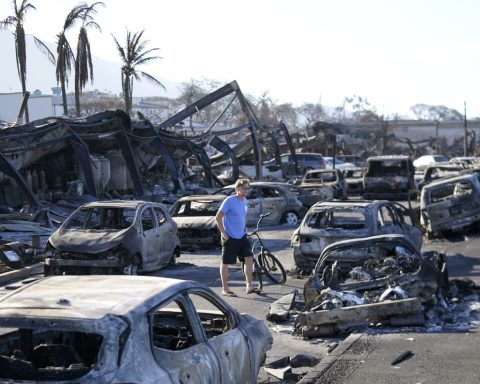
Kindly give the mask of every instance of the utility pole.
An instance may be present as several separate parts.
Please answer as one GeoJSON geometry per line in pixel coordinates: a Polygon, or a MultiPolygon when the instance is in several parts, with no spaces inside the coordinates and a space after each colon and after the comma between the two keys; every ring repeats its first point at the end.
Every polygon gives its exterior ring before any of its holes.
{"type": "Polygon", "coordinates": [[[468,156],[468,148],[467,131],[467,124],[466,105],[466,101],[464,101],[464,156],[468,156]]]}

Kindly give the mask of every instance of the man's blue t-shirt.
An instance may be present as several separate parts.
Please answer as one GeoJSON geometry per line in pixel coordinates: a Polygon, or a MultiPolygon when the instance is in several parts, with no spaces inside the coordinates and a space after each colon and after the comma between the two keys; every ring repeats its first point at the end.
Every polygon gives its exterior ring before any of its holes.
{"type": "Polygon", "coordinates": [[[245,235],[246,231],[247,200],[248,199],[239,200],[235,194],[226,198],[222,203],[218,211],[224,212],[223,224],[228,236],[237,239],[241,239],[245,235]]]}

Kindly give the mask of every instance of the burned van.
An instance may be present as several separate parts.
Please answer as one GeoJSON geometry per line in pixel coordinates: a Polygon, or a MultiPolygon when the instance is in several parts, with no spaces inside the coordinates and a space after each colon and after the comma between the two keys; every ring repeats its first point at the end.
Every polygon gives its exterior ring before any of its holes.
{"type": "Polygon", "coordinates": [[[377,156],[369,157],[366,162],[363,178],[363,197],[366,199],[399,199],[416,198],[418,191],[415,185],[414,176],[415,170],[411,156],[377,156]]]}
{"type": "Polygon", "coordinates": [[[445,231],[458,231],[464,228],[480,221],[480,183],[477,172],[460,176],[435,181],[425,186],[422,190],[420,201],[421,224],[428,234],[439,234],[445,231]]]}

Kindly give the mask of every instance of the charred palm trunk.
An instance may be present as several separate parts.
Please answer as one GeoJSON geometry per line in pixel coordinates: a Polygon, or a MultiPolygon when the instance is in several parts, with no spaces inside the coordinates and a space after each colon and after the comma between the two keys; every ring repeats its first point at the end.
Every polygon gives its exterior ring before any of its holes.
{"type": "Polygon", "coordinates": [[[132,94],[131,87],[131,83],[130,76],[127,74],[123,74],[123,89],[125,105],[125,110],[129,116],[131,114],[132,94]]]}
{"type": "Polygon", "coordinates": [[[76,116],[80,118],[80,86],[79,67],[78,58],[75,62],[75,88],[74,93],[75,91],[75,96],[76,116]]]}
{"type": "Polygon", "coordinates": [[[68,115],[68,111],[67,98],[66,91],[65,80],[64,76],[61,76],[61,80],[60,81],[61,85],[62,99],[63,113],[66,117],[68,115]]]}
{"type": "MultiPolygon", "coordinates": [[[[17,27],[16,30],[16,44],[17,64],[17,68],[18,72],[21,82],[23,98],[25,98],[27,90],[26,87],[26,49],[25,36],[23,28],[17,27]]],[[[28,124],[29,120],[28,103],[26,103],[24,111],[25,119],[25,123],[28,124]]]]}

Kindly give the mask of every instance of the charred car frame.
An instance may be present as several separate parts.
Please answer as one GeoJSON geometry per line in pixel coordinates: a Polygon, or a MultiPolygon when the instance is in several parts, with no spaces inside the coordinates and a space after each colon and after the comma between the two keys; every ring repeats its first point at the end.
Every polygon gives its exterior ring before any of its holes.
{"type": "Polygon", "coordinates": [[[225,195],[192,195],[179,198],[170,209],[170,213],[177,226],[180,240],[182,248],[193,248],[203,246],[221,246],[220,233],[216,225],[215,216],[221,204],[226,197],[225,195]]]}
{"type": "Polygon", "coordinates": [[[420,248],[422,244],[422,231],[414,224],[414,219],[408,210],[399,204],[385,200],[364,201],[360,200],[352,201],[331,200],[317,203],[309,209],[299,227],[293,232],[291,244],[294,260],[297,267],[302,270],[309,271],[313,269],[320,254],[326,246],[338,241],[354,238],[358,238],[384,234],[402,234],[409,238],[414,244],[420,248]]]}
{"type": "Polygon", "coordinates": [[[272,342],[272,338],[265,324],[247,314],[240,314],[208,288],[197,282],[144,276],[50,276],[0,298],[0,381],[37,383],[54,382],[97,383],[177,383],[182,382],[205,383],[255,383],[259,369],[272,342]],[[97,296],[101,300],[91,300],[97,296]]]}
{"type": "Polygon", "coordinates": [[[134,274],[138,272],[154,270],[175,263],[176,257],[180,256],[180,244],[177,233],[177,226],[163,204],[143,201],[114,200],[88,203],[83,205],[71,214],[58,230],[51,235],[44,250],[53,254],[45,259],[45,275],[60,274],[84,274],[93,273],[134,274]]]}

